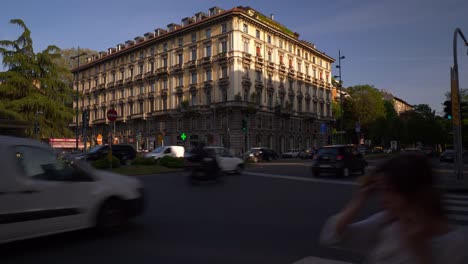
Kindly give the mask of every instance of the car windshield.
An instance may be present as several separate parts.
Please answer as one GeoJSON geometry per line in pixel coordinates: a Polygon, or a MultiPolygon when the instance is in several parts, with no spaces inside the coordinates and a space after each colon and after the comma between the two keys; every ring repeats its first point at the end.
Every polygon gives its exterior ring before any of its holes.
{"type": "Polygon", "coordinates": [[[338,149],[336,148],[321,148],[323,149],[319,149],[318,154],[319,155],[337,155],[338,153],[338,149]]]}
{"type": "Polygon", "coordinates": [[[89,153],[96,153],[97,152],[105,146],[99,145],[97,146],[96,146],[91,149],[90,149],[89,153]]]}
{"type": "Polygon", "coordinates": [[[165,147],[162,146],[158,147],[151,152],[153,153],[160,153],[165,149],[163,148],[165,147]]]}

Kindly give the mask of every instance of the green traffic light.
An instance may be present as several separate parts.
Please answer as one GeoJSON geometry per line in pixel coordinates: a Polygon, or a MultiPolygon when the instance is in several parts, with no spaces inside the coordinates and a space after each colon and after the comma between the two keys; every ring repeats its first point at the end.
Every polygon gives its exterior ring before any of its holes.
{"type": "Polygon", "coordinates": [[[448,115],[447,118],[448,120],[452,120],[452,116],[450,115],[448,115]]]}

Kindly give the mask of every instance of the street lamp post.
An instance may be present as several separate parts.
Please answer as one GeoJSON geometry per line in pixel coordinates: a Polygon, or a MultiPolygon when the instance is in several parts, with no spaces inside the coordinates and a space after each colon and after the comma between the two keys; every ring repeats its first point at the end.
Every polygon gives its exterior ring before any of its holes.
{"type": "Polygon", "coordinates": [[[35,118],[34,131],[36,139],[38,139],[38,136],[40,132],[40,129],[38,119],[38,115],[42,115],[44,113],[41,111],[36,111],[35,114],[35,118]]]}
{"type": "Polygon", "coordinates": [[[456,154],[455,157],[455,173],[458,180],[463,180],[463,170],[462,147],[462,131],[461,127],[460,104],[459,81],[458,74],[457,51],[457,38],[458,34],[463,40],[466,47],[468,43],[464,35],[460,29],[456,28],[454,33],[453,42],[453,54],[454,64],[451,70],[451,91],[453,123],[454,139],[453,137],[456,154]]]}
{"type": "MultiPolygon", "coordinates": [[[[78,118],[79,110],[78,112],[79,96],[79,72],[77,72],[76,77],[77,81],[76,90],[76,96],[75,94],[76,100],[76,107],[75,111],[76,117],[75,125],[76,147],[77,152],[78,150],[79,133],[78,126],[78,118]]],[[[77,68],[81,67],[80,66],[80,58],[81,56],[85,56],[88,54],[84,52],[80,53],[79,50],[79,46],[78,48],[78,54],[69,58],[73,60],[76,59],[77,59],[77,68]]]]}
{"type": "Polygon", "coordinates": [[[342,73],[341,68],[342,70],[341,64],[341,60],[346,58],[344,57],[346,56],[341,56],[341,53],[339,49],[338,63],[339,64],[335,67],[339,69],[339,74],[338,76],[334,76],[335,78],[339,78],[339,82],[340,100],[340,130],[341,138],[341,143],[343,143],[343,134],[342,135],[341,133],[343,133],[343,102],[342,85],[342,73]]]}

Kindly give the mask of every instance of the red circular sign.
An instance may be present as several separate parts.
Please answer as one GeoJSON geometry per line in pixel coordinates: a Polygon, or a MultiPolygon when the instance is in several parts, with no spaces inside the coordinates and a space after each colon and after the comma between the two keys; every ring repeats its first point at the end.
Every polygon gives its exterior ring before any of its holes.
{"type": "Polygon", "coordinates": [[[114,109],[109,109],[107,112],[107,117],[109,121],[115,121],[117,119],[118,115],[116,110],[114,109]]]}

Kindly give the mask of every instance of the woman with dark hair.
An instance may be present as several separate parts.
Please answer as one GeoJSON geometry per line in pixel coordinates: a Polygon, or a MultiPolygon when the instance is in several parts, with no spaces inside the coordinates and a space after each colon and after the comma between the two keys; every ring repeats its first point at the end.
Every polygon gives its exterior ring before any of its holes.
{"type": "Polygon", "coordinates": [[[408,153],[397,156],[379,166],[372,175],[365,176],[361,181],[360,188],[345,208],[339,213],[328,220],[322,232],[321,242],[328,245],[340,247],[367,254],[368,263],[416,263],[450,263],[457,264],[468,263],[468,240],[466,235],[448,224],[441,197],[438,191],[434,186],[434,177],[430,161],[424,155],[408,153]],[[353,223],[354,219],[372,193],[380,193],[383,211],[361,221],[353,223]]]}

